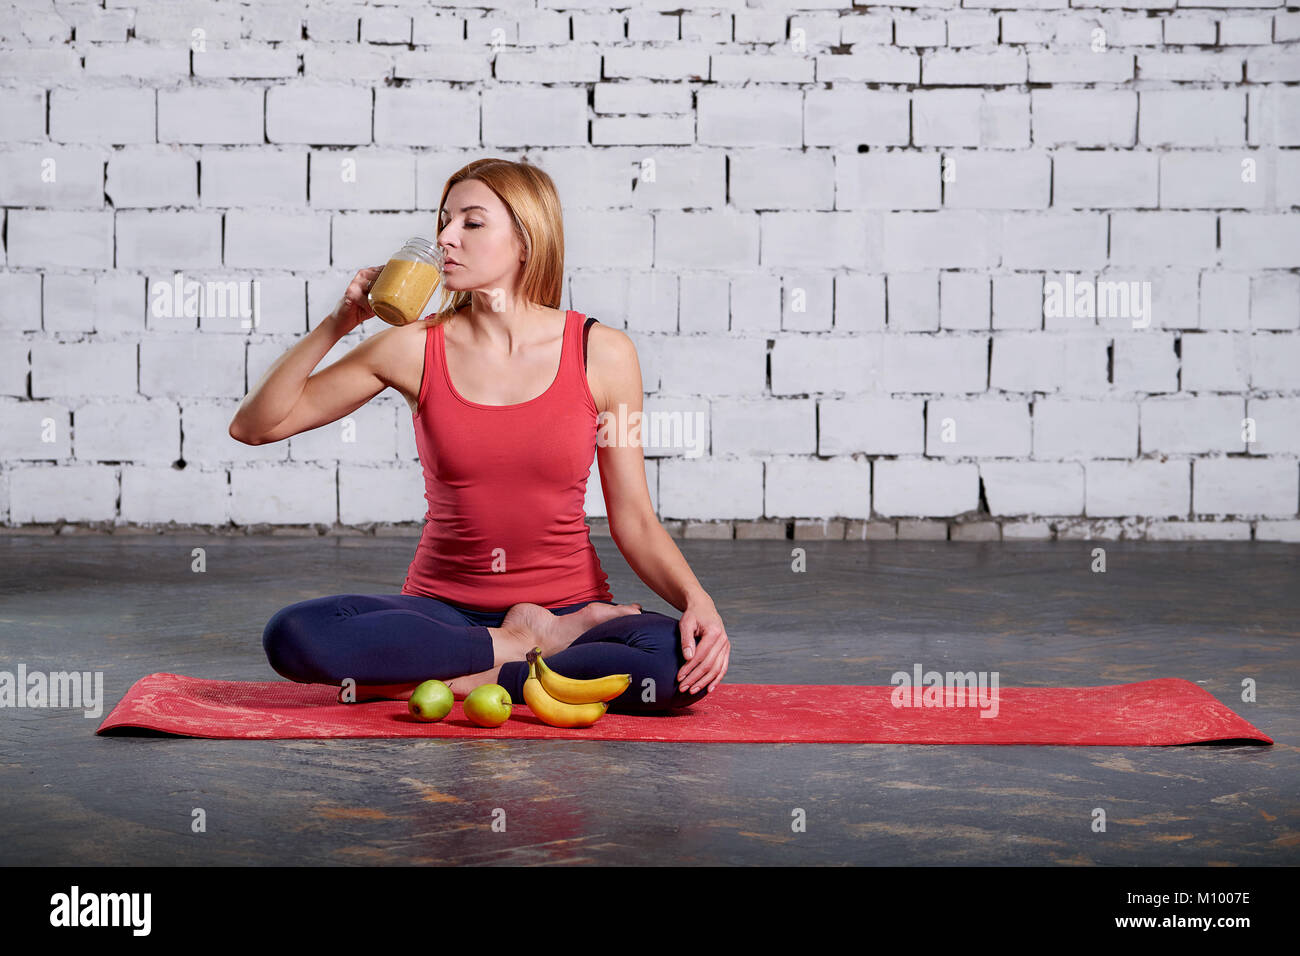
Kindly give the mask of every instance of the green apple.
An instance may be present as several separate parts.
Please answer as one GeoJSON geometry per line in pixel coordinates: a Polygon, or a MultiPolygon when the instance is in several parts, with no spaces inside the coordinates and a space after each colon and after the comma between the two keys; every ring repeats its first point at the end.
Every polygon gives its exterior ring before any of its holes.
{"type": "Polygon", "coordinates": [[[412,692],[408,702],[409,712],[418,720],[429,722],[442,720],[451,711],[454,703],[454,694],[449,686],[438,680],[429,680],[422,683],[412,692]]]}
{"type": "Polygon", "coordinates": [[[501,726],[512,714],[512,702],[507,690],[499,684],[484,684],[474,689],[468,694],[463,703],[464,712],[469,719],[480,726],[487,727],[501,726]]]}

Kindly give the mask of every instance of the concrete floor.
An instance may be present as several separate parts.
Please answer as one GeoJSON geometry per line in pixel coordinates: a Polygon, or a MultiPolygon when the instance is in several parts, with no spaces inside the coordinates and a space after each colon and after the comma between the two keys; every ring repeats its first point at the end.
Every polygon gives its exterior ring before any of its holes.
{"type": "MultiPolygon", "coordinates": [[[[1275,739],[1275,745],[1203,745],[1138,748],[991,746],[681,744],[504,740],[203,740],[153,736],[99,737],[81,711],[26,708],[0,711],[0,864],[660,864],[1295,865],[1300,860],[1299,707],[1300,547],[1285,544],[1082,541],[973,543],[684,540],[678,544],[720,608],[734,647],[727,682],[881,685],[911,664],[999,671],[1002,686],[1075,686],[1179,676],[1197,683],[1275,739]],[[807,550],[807,573],[789,571],[795,544],[807,550]],[[1238,699],[1245,676],[1258,681],[1258,703],[1238,699]],[[1089,571],[1096,546],[1107,549],[1107,574],[1089,571]],[[189,832],[193,808],[206,811],[207,833],[189,832]],[[791,833],[791,811],[806,810],[807,832],[791,833]],[[1095,807],[1107,810],[1107,833],[1090,829],[1095,807]],[[506,810],[506,833],[491,829],[493,808],[506,810]]],[[[228,680],[278,680],[261,653],[260,634],[267,617],[284,604],[334,592],[397,593],[416,538],[227,538],[177,533],[165,536],[0,536],[0,670],[104,670],[105,715],[137,678],[160,670],[228,680]],[[195,546],[206,548],[206,573],[190,571],[195,546]]],[[[638,581],[607,538],[596,541],[616,599],[676,614],[638,581]]]]}

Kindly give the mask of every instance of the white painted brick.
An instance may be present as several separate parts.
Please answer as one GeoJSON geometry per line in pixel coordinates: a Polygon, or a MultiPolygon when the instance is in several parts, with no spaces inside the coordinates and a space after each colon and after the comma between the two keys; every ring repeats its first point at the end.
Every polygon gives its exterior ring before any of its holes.
{"type": "Polygon", "coordinates": [[[724,332],[730,330],[729,284],[710,274],[696,275],[680,275],[680,313],[678,327],[683,333],[706,332],[724,332]]]}
{"type": "Polygon", "coordinates": [[[1206,271],[1201,274],[1199,320],[1201,329],[1245,329],[1249,327],[1250,276],[1244,273],[1206,271]]]}
{"type": "Polygon", "coordinates": [[[833,517],[868,518],[871,511],[871,486],[870,463],[863,459],[835,459],[827,461],[777,458],[766,463],[764,514],[773,517],[833,517]]]}
{"type": "MultiPolygon", "coordinates": [[[[780,12],[765,12],[749,10],[739,10],[733,14],[734,24],[734,38],[736,43],[780,43],[786,39],[786,15],[780,12]]],[[[859,19],[855,17],[843,22],[850,23],[859,19]]]]}
{"type": "Polygon", "coordinates": [[[46,92],[41,89],[22,89],[8,88],[0,99],[0,142],[31,142],[45,139],[46,122],[46,92]]]}
{"type": "MultiPolygon", "coordinates": [[[[450,147],[479,145],[480,111],[480,93],[470,90],[411,87],[413,88],[375,89],[374,116],[374,143],[381,145],[401,145],[450,147]]],[[[440,178],[445,180],[447,174],[444,170],[440,178]]]]}
{"type": "Polygon", "coordinates": [[[803,108],[803,143],[807,146],[841,146],[846,143],[858,143],[872,145],[908,145],[910,133],[910,99],[906,92],[846,89],[814,89],[807,90],[803,108]]]}
{"type": "Polygon", "coordinates": [[[1182,362],[1181,389],[1188,392],[1243,391],[1249,389],[1250,356],[1250,340],[1247,333],[1221,332],[1183,334],[1181,341],[1181,356],[1182,362]]]}
{"type": "Polygon", "coordinates": [[[11,49],[0,51],[0,75],[29,83],[36,82],[66,82],[74,80],[81,72],[80,59],[72,49],[51,48],[47,49],[33,48],[29,49],[11,49]]]}
{"type": "Polygon", "coordinates": [[[323,524],[333,526],[337,517],[337,466],[285,462],[232,468],[230,472],[230,516],[236,525],[265,524],[323,524]]]}
{"type": "Polygon", "coordinates": [[[929,16],[913,14],[899,14],[894,16],[894,43],[901,47],[943,47],[946,43],[946,22],[941,16],[929,16]]]}
{"type": "Polygon", "coordinates": [[[71,417],[68,403],[39,401],[0,401],[0,459],[9,462],[24,460],[33,461],[61,461],[71,457],[71,417]]]}
{"type": "Polygon", "coordinates": [[[983,392],[988,386],[988,335],[946,335],[904,334],[885,336],[883,343],[883,355],[879,375],[886,392],[922,392],[948,394],[983,392]]]}
{"type": "MultiPolygon", "coordinates": [[[[260,48],[242,45],[240,49],[224,49],[209,47],[204,53],[193,52],[193,76],[211,78],[244,79],[297,78],[299,71],[299,53],[291,48],[260,48]]],[[[156,72],[161,75],[171,72],[184,76],[186,72],[187,58],[182,49],[179,63],[174,65],[165,61],[158,65],[156,72]]]]}
{"type": "Polygon", "coordinates": [[[848,54],[820,55],[816,59],[816,78],[819,82],[913,84],[921,82],[920,58],[916,52],[900,50],[890,47],[875,47],[863,46],[858,51],[848,54]]]}
{"type": "Polygon", "coordinates": [[[333,209],[406,210],[416,208],[416,165],[414,155],[392,151],[350,152],[344,156],[315,150],[311,156],[310,194],[312,207],[333,209]],[[351,160],[345,168],[340,159],[351,160]]]}
{"type": "MultiPolygon", "coordinates": [[[[111,269],[114,264],[114,213],[110,211],[71,211],[28,209],[15,209],[8,212],[6,245],[9,267],[37,267],[43,269],[66,267],[80,269],[111,269]]],[[[127,265],[119,259],[118,266],[127,265]]]]}
{"type": "Polygon", "coordinates": [[[1296,329],[1300,324],[1300,274],[1292,272],[1268,272],[1251,276],[1251,289],[1250,326],[1255,329],[1280,330],[1296,329]]]}
{"type": "MultiPolygon", "coordinates": [[[[761,214],[761,265],[787,269],[794,268],[820,269],[835,268],[878,268],[879,253],[878,236],[871,228],[874,221],[868,220],[865,227],[861,216],[852,213],[779,211],[761,214]]],[[[749,258],[753,251],[748,230],[741,248],[743,257],[734,262],[736,266],[752,266],[755,262],[749,258]]],[[[656,229],[656,243],[660,244],[661,229],[656,229]]],[[[716,249],[711,255],[716,259],[719,253],[716,249]]]]}
{"type": "Polygon", "coordinates": [[[139,364],[140,394],[163,397],[184,396],[224,397],[238,394],[244,383],[244,346],[242,341],[232,336],[154,333],[142,338],[139,345],[139,364]]]}
{"type": "Polygon", "coordinates": [[[976,153],[948,153],[945,157],[954,178],[944,185],[944,206],[950,208],[984,209],[995,208],[1020,209],[1044,209],[1049,205],[1051,186],[1051,160],[1047,152],[1024,152],[1008,154],[976,153]]]}
{"type": "Polygon", "coordinates": [[[94,331],[94,313],[98,298],[95,274],[63,274],[47,273],[44,278],[43,301],[43,310],[45,314],[44,331],[76,333],[94,331]]]}
{"type": "Polygon", "coordinates": [[[958,272],[940,272],[940,326],[945,329],[972,330],[988,330],[990,326],[990,279],[986,274],[958,272]]]}
{"type": "Polygon", "coordinates": [[[398,214],[359,212],[334,214],[329,223],[332,235],[330,251],[333,261],[349,265],[345,279],[349,282],[355,272],[354,263],[359,267],[367,263],[378,266],[384,264],[390,255],[398,251],[409,236],[425,234],[432,235],[430,224],[434,219],[427,213],[404,213],[398,214]]]}
{"type": "Polygon", "coordinates": [[[938,273],[931,271],[916,273],[893,273],[886,278],[888,310],[888,326],[893,331],[939,331],[939,296],[938,273]]]}
{"type": "Polygon", "coordinates": [[[730,203],[738,209],[771,209],[828,210],[836,205],[836,173],[830,153],[771,149],[731,151],[728,186],[730,203]]]}
{"type": "MultiPolygon", "coordinates": [[[[241,19],[227,4],[213,0],[180,0],[180,2],[157,4],[129,4],[135,7],[134,37],[165,43],[188,42],[193,29],[203,29],[208,46],[229,42],[238,42],[241,35],[241,19]]],[[[128,5],[109,0],[108,6],[128,5]]]]}
{"type": "Polygon", "coordinates": [[[1207,521],[1203,522],[1191,521],[1157,521],[1148,525],[1145,534],[1145,540],[1222,540],[1249,541],[1251,537],[1251,530],[1249,522],[1207,521]]]}
{"type": "Polygon", "coordinates": [[[1098,517],[1148,515],[1153,516],[1187,516],[1190,506],[1190,460],[1161,461],[1144,459],[1132,462],[1093,461],[1085,464],[1086,516],[1098,517]]]}
{"type": "MultiPolygon", "coordinates": [[[[789,455],[813,454],[816,449],[816,412],[812,399],[767,399],[763,401],[743,401],[739,399],[722,399],[711,404],[712,455],[789,455]]],[[[783,511],[775,511],[770,514],[788,514],[783,511]]]]}
{"type": "MultiPolygon", "coordinates": [[[[206,148],[201,151],[202,193],[201,204],[206,207],[274,206],[304,207],[307,197],[308,155],[306,151],[289,150],[216,149],[206,148]]],[[[358,159],[358,169],[362,168],[363,160],[358,159]]]]}
{"type": "Polygon", "coordinates": [[[271,7],[253,7],[245,14],[251,38],[265,42],[297,41],[303,39],[303,9],[271,7]]]}
{"type": "Polygon", "coordinates": [[[916,146],[983,146],[983,120],[984,98],[978,90],[917,90],[912,96],[913,138],[916,146]]]}
{"type": "MultiPolygon", "coordinates": [[[[726,207],[727,203],[726,157],[722,153],[666,148],[652,150],[634,149],[626,152],[612,151],[615,157],[622,154],[623,158],[618,164],[593,165],[592,172],[581,181],[574,180],[568,195],[587,193],[594,201],[588,205],[602,211],[610,205],[628,205],[636,209],[669,209],[675,212],[687,207],[698,209],[726,207]],[[602,180],[609,181],[607,192],[614,194],[614,201],[602,201],[600,186],[606,185],[602,180]],[[629,165],[635,167],[636,183],[630,184],[627,172],[629,165]],[[623,198],[622,191],[635,185],[628,198],[623,198]],[[653,168],[653,181],[648,177],[653,168]]],[[[550,171],[558,186],[567,174],[568,159],[563,166],[558,166],[550,171]]],[[[572,168],[579,173],[576,156],[572,168]]],[[[570,205],[566,198],[566,211],[570,205]]]]}
{"type": "Polygon", "coordinates": [[[1012,392],[1035,392],[1090,393],[1104,390],[1106,386],[1107,339],[1094,334],[1067,333],[1043,334],[1009,331],[994,334],[989,379],[989,388],[1012,392]]]}
{"type": "MultiPolygon", "coordinates": [[[[566,267],[649,269],[652,265],[653,235],[664,235],[668,227],[662,224],[657,227],[651,216],[638,212],[613,211],[597,213],[581,211],[566,214],[566,267]]],[[[698,248],[685,242],[696,239],[696,230],[706,218],[713,228],[700,230],[718,239],[727,227],[731,227],[730,237],[737,242],[747,227],[752,234],[749,266],[757,265],[757,224],[750,215],[725,217],[703,214],[691,217],[689,224],[681,221],[671,238],[680,246],[686,246],[690,251],[674,250],[679,256],[677,268],[693,268],[705,261],[714,266],[714,260],[706,255],[703,241],[698,248]],[[692,253],[696,258],[690,263],[692,253]]],[[[667,268],[663,262],[654,261],[655,266],[667,268]]],[[[666,249],[672,245],[664,239],[666,249]]]]}
{"type": "Polygon", "coordinates": [[[368,524],[374,522],[399,523],[421,521],[428,504],[423,498],[423,482],[421,469],[417,466],[387,467],[371,467],[343,464],[338,469],[339,523],[346,525],[368,524]]]}
{"type": "MultiPolygon", "coordinates": [[[[153,210],[125,210],[116,214],[117,263],[118,267],[145,268],[201,269],[219,267],[222,262],[222,215],[216,212],[153,210]]],[[[227,250],[231,248],[227,233],[227,250]]],[[[226,220],[228,231],[231,219],[226,220]]]]}
{"type": "Polygon", "coordinates": [[[1300,40],[1300,12],[1287,12],[1285,13],[1278,13],[1273,16],[1274,25],[1273,32],[1273,39],[1278,42],[1300,40]]]}
{"type": "Polygon", "coordinates": [[[886,322],[885,276],[855,272],[845,275],[836,275],[835,280],[835,307],[834,328],[839,331],[884,331],[886,322]]]}
{"type": "MultiPolygon", "coordinates": [[[[601,79],[601,58],[597,52],[591,50],[577,56],[571,49],[502,51],[495,56],[495,74],[497,79],[508,82],[550,83],[569,82],[593,83],[601,79]]],[[[468,80],[488,80],[492,72],[484,60],[480,60],[477,74],[464,78],[468,80]]]]}
{"type": "Polygon", "coordinates": [[[593,86],[594,94],[594,109],[595,113],[624,114],[690,113],[692,109],[692,97],[690,88],[685,86],[674,86],[661,83],[629,81],[625,82],[595,82],[593,86]]]}
{"type": "Polygon", "coordinates": [[[6,337],[0,340],[0,395],[26,397],[27,393],[27,383],[30,364],[29,360],[30,348],[25,340],[6,337]]]}
{"type": "Polygon", "coordinates": [[[1084,501],[1084,470],[1081,464],[1069,462],[979,462],[979,471],[990,513],[995,516],[1046,515],[1078,515],[1082,513],[1084,501]]]}
{"type": "Polygon", "coordinates": [[[1138,133],[1141,144],[1148,147],[1161,146],[1192,147],[1244,145],[1245,139],[1246,100],[1243,92],[1232,90],[1146,90],[1139,93],[1138,133]]]}
{"type": "Polygon", "coordinates": [[[225,264],[234,268],[323,269],[330,264],[330,217],[328,213],[284,213],[232,209],[225,216],[225,264]]]}
{"type": "Polygon", "coordinates": [[[325,6],[313,4],[308,9],[306,20],[306,34],[311,40],[319,42],[347,42],[358,41],[360,37],[358,8],[341,4],[337,6],[325,6]]]}
{"type": "Polygon", "coordinates": [[[1242,156],[1238,154],[1209,152],[1179,152],[1160,155],[1160,206],[1167,208],[1262,208],[1266,205],[1265,185],[1261,182],[1242,182],[1242,156]]]}
{"type": "Polygon", "coordinates": [[[883,215],[883,267],[888,271],[905,271],[929,268],[963,268],[988,269],[997,265],[998,249],[995,236],[994,214],[981,211],[945,210],[936,212],[909,212],[887,213],[883,215]]]}
{"type": "Polygon", "coordinates": [[[1283,332],[1279,333],[1257,333],[1251,337],[1251,384],[1254,389],[1292,391],[1300,388],[1300,334],[1283,332]]]}
{"type": "Polygon", "coordinates": [[[806,272],[796,272],[783,274],[783,305],[781,326],[784,331],[830,331],[832,327],[833,295],[833,281],[831,275],[806,272]]]}
{"type": "Polygon", "coordinates": [[[882,336],[875,334],[847,336],[796,335],[777,337],[771,353],[771,390],[774,395],[803,395],[840,392],[852,394],[876,390],[880,379],[882,362],[882,336]]]}
{"type": "Polygon", "coordinates": [[[940,173],[940,155],[936,153],[920,153],[912,151],[891,151],[859,154],[843,154],[836,156],[834,175],[834,202],[837,209],[937,209],[941,206],[940,173]]]}
{"type": "Polygon", "coordinates": [[[775,276],[760,276],[754,274],[731,278],[731,332],[750,332],[754,330],[765,330],[775,332],[781,328],[781,281],[775,276]]]}
{"type": "Polygon", "coordinates": [[[814,63],[804,55],[778,54],[713,54],[710,58],[710,72],[712,81],[720,83],[811,83],[814,79],[814,63]]]}
{"type": "Polygon", "coordinates": [[[1187,264],[1212,265],[1217,261],[1215,214],[1207,212],[1115,212],[1110,217],[1110,261],[1117,264],[1137,266],[1187,264]]]}
{"type": "Polygon", "coordinates": [[[954,13],[947,14],[947,42],[950,47],[963,47],[997,43],[999,31],[998,17],[990,13],[954,13]]]}
{"type": "Polygon", "coordinates": [[[1029,51],[1027,68],[1028,82],[1037,83],[1101,83],[1120,84],[1133,80],[1136,74],[1133,54],[1121,51],[1094,52],[1090,50],[1078,51],[1047,51],[1029,51]]]}
{"type": "MultiPolygon", "coordinates": [[[[700,89],[697,95],[696,118],[697,143],[718,146],[773,146],[798,147],[803,145],[802,126],[803,115],[802,92],[798,90],[766,89],[758,97],[750,89],[700,89]]],[[[585,104],[582,120],[585,127],[585,104]]]]}
{"type": "Polygon", "coordinates": [[[1300,248],[1300,216],[1283,213],[1274,214],[1254,213],[1224,213],[1219,217],[1222,264],[1227,268],[1248,269],[1271,268],[1295,268],[1297,261],[1295,250],[1300,248]]]}
{"type": "MultiPolygon", "coordinates": [[[[663,336],[654,347],[659,353],[659,387],[666,395],[757,396],[764,393],[766,344],[763,338],[708,335],[704,336],[663,336]]],[[[643,374],[643,383],[649,391],[651,380],[643,374]]],[[[776,394],[780,391],[774,387],[771,393],[776,394]]]]}
{"type": "Polygon", "coordinates": [[[982,92],[980,107],[980,146],[992,149],[1027,149],[1031,144],[1030,93],[1011,90],[982,92]]]}
{"type": "Polygon", "coordinates": [[[1153,207],[1161,204],[1158,192],[1160,180],[1159,155],[1148,152],[1121,152],[1062,149],[1053,153],[1053,203],[1055,207],[1100,209],[1104,208],[1153,207]]]}
{"type": "Polygon", "coordinates": [[[1161,398],[1140,402],[1140,445],[1142,454],[1187,454],[1246,451],[1242,437],[1242,420],[1244,416],[1244,399],[1238,396],[1204,396],[1192,398],[1161,398]]]}
{"type": "Polygon", "coordinates": [[[678,41],[680,30],[680,21],[679,16],[656,11],[629,10],[627,16],[628,39],[639,42],[664,41],[678,41]]]}
{"type": "Polygon", "coordinates": [[[1238,52],[1170,52],[1166,51],[1152,52],[1143,51],[1138,54],[1138,71],[1145,80],[1170,81],[1210,81],[1222,83],[1241,83],[1243,75],[1243,56],[1238,52]]]}
{"type": "Polygon", "coordinates": [[[1262,541],[1279,541],[1300,542],[1300,520],[1289,521],[1283,520],[1270,521],[1262,520],[1255,523],[1255,540],[1262,541]]]}
{"type": "Polygon", "coordinates": [[[922,82],[928,85],[1004,85],[1025,83],[1029,77],[1028,63],[1025,52],[1014,48],[1005,47],[986,52],[947,50],[928,51],[922,58],[922,82]]]}
{"type": "MultiPolygon", "coordinates": [[[[724,44],[731,40],[732,28],[731,16],[726,13],[713,13],[685,14],[681,15],[681,40],[724,44]]],[[[567,40],[567,28],[562,39],[567,40]]]]}
{"type": "Polygon", "coordinates": [[[1045,398],[1035,402],[1033,408],[1033,457],[1040,459],[1077,459],[1132,458],[1138,455],[1138,406],[1136,402],[1096,401],[1055,398],[1045,398]]]}
{"type": "Polygon", "coordinates": [[[637,272],[628,276],[628,306],[625,313],[628,328],[650,331],[678,332],[678,298],[676,274],[660,272],[637,272]]]}
{"type": "Polygon", "coordinates": [[[174,522],[185,525],[225,525],[229,519],[230,490],[226,470],[202,469],[195,465],[180,469],[163,466],[124,465],[122,469],[120,517],[123,523],[146,525],[174,522]]]}
{"type": "Polygon", "coordinates": [[[730,519],[750,519],[763,517],[763,463],[757,460],[701,459],[674,459],[661,460],[659,478],[660,514],[663,519],[687,517],[703,520],[730,519]]]}
{"type": "Polygon", "coordinates": [[[36,340],[31,343],[32,357],[32,395],[37,398],[93,395],[108,396],[131,396],[136,394],[137,345],[130,342],[61,342],[36,340]]]}
{"type": "Polygon", "coordinates": [[[1248,52],[1246,59],[1246,78],[1252,83],[1285,81],[1290,82],[1300,80],[1300,64],[1293,48],[1280,47],[1248,52]]]}
{"type": "Polygon", "coordinates": [[[1042,213],[1006,213],[1002,221],[1002,266],[1014,269],[1068,268],[1087,269],[1099,268],[1107,261],[1107,218],[1092,213],[1046,212],[1042,213]]]}
{"type": "Polygon", "coordinates": [[[887,516],[941,517],[958,515],[978,508],[979,478],[978,466],[973,463],[954,463],[909,459],[879,460],[874,463],[873,508],[875,513],[887,516]]]}
{"type": "Polygon", "coordinates": [[[1247,446],[1252,454],[1266,455],[1287,454],[1300,454],[1300,398],[1285,398],[1247,399],[1246,415],[1255,422],[1255,440],[1247,446]]]}
{"type": "MultiPolygon", "coordinates": [[[[57,142],[115,145],[155,142],[155,92],[150,89],[125,87],[98,89],[71,89],[59,87],[51,90],[49,98],[49,118],[50,138],[57,142]]],[[[161,114],[157,119],[161,131],[161,114]]]]}
{"type": "Polygon", "coordinates": [[[1300,145],[1300,89],[1290,86],[1270,85],[1252,89],[1248,94],[1248,126],[1247,141],[1252,145],[1266,145],[1289,146],[1300,145]]]}
{"type": "Polygon", "coordinates": [[[371,142],[371,129],[373,92],[368,88],[343,84],[310,84],[312,85],[272,86],[267,90],[266,107],[266,139],[273,143],[350,144],[365,144],[371,142]]]}
{"type": "Polygon", "coordinates": [[[995,275],[992,280],[993,288],[993,307],[992,328],[997,329],[1041,329],[1043,325],[1043,277],[1039,274],[995,275]]]}
{"type": "Polygon", "coordinates": [[[1216,41],[1216,22],[1214,18],[1205,14],[1179,12],[1163,19],[1163,39],[1165,44],[1176,45],[1213,45],[1216,41]]]}
{"type": "Polygon", "coordinates": [[[1174,334],[1148,329],[1127,333],[1118,332],[1113,335],[1114,346],[1113,375],[1114,387],[1117,392],[1175,392],[1178,388],[1179,359],[1175,351],[1174,334]]]}
{"type": "Polygon", "coordinates": [[[1193,511],[1198,514],[1213,515],[1261,515],[1291,517],[1297,514],[1297,502],[1300,497],[1300,470],[1295,459],[1212,458],[1196,460],[1193,466],[1193,511]]]}
{"type": "Polygon", "coordinates": [[[1000,457],[1005,458],[1028,457],[1031,446],[1031,425],[1028,402],[988,398],[962,401],[950,400],[931,400],[927,403],[926,454],[930,457],[1000,457]]]}
{"type": "MultiPolygon", "coordinates": [[[[758,215],[750,213],[693,213],[665,210],[654,216],[654,266],[659,269],[671,270],[708,268],[744,269],[759,266],[759,233],[761,221],[758,215]]],[[[592,250],[619,244],[619,233],[611,229],[610,219],[617,221],[618,214],[603,213],[593,219],[592,250]]],[[[638,215],[628,224],[635,226],[638,233],[644,233],[652,223],[650,217],[638,215]]],[[[601,264],[626,266],[632,264],[625,258],[621,264],[611,261],[606,255],[597,261],[601,264]]],[[[794,266],[801,263],[781,261],[780,266],[794,266]]],[[[650,243],[638,243],[643,250],[649,250],[650,243]]],[[[571,227],[566,229],[566,237],[573,235],[571,227]]]]}
{"type": "Polygon", "coordinates": [[[1002,526],[1002,534],[1003,540],[1051,540],[1053,536],[1052,525],[1045,521],[1003,521],[1002,526]]]}
{"type": "Polygon", "coordinates": [[[175,206],[193,206],[198,204],[198,168],[195,159],[173,147],[126,148],[112,153],[107,162],[107,181],[104,191],[112,200],[115,208],[175,206]]]}
{"type": "Polygon", "coordinates": [[[23,148],[0,152],[0,204],[11,206],[38,206],[50,208],[104,208],[104,163],[110,153],[102,147],[52,148],[48,146],[23,148]]]}
{"type": "Polygon", "coordinates": [[[1034,144],[1040,148],[1061,145],[1092,146],[1134,146],[1138,124],[1138,98],[1135,92],[1114,90],[1037,89],[1030,92],[1034,144]]]}
{"type": "Polygon", "coordinates": [[[111,521],[115,516],[118,488],[117,467],[111,466],[57,464],[9,469],[8,473],[9,487],[9,521],[13,524],[96,521],[111,521]]]}
{"type": "Polygon", "coordinates": [[[586,143],[586,88],[545,87],[539,88],[517,87],[488,88],[482,92],[482,142],[487,146],[575,146],[579,143],[586,143]]]}
{"type": "Polygon", "coordinates": [[[263,144],[265,91],[255,87],[213,87],[197,88],[162,89],[157,91],[157,140],[163,143],[229,144],[263,144]]]}
{"type": "Polygon", "coordinates": [[[129,402],[91,403],[76,407],[74,414],[75,430],[72,451],[78,460],[85,462],[126,462],[164,464],[169,465],[181,457],[181,440],[179,412],[174,402],[163,400],[129,402]]]}
{"type": "Polygon", "coordinates": [[[818,443],[817,454],[825,456],[861,453],[880,455],[918,455],[924,452],[924,399],[898,399],[885,396],[868,396],[862,398],[825,400],[818,402],[818,443]]]}
{"type": "Polygon", "coordinates": [[[361,17],[361,41],[367,43],[378,43],[382,44],[395,43],[407,44],[411,42],[411,18],[400,10],[384,9],[367,9],[361,17]]]}

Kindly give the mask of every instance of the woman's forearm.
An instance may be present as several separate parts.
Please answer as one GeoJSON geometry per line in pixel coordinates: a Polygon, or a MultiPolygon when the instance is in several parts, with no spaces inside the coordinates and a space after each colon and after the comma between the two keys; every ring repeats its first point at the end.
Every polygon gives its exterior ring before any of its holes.
{"type": "Polygon", "coordinates": [[[345,334],[335,314],[331,314],[282,355],[271,365],[257,385],[251,389],[238,406],[229,428],[231,435],[257,436],[268,432],[284,421],[293,409],[301,396],[307,380],[323,358],[345,334]]]}
{"type": "Polygon", "coordinates": [[[712,600],[696,578],[676,544],[654,515],[625,530],[615,542],[633,570],[652,590],[679,611],[684,611],[688,605],[712,604],[712,600]]]}

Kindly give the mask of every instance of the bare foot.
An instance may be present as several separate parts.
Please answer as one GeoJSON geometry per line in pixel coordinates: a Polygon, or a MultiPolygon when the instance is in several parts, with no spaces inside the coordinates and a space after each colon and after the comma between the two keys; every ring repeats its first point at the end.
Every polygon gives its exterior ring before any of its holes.
{"type": "Polygon", "coordinates": [[[540,646],[543,657],[559,653],[586,631],[607,620],[624,615],[642,613],[640,604],[625,604],[613,605],[594,601],[576,612],[559,616],[540,605],[529,603],[516,604],[509,609],[499,629],[504,639],[520,650],[517,660],[522,660],[534,646],[540,646]]]}

